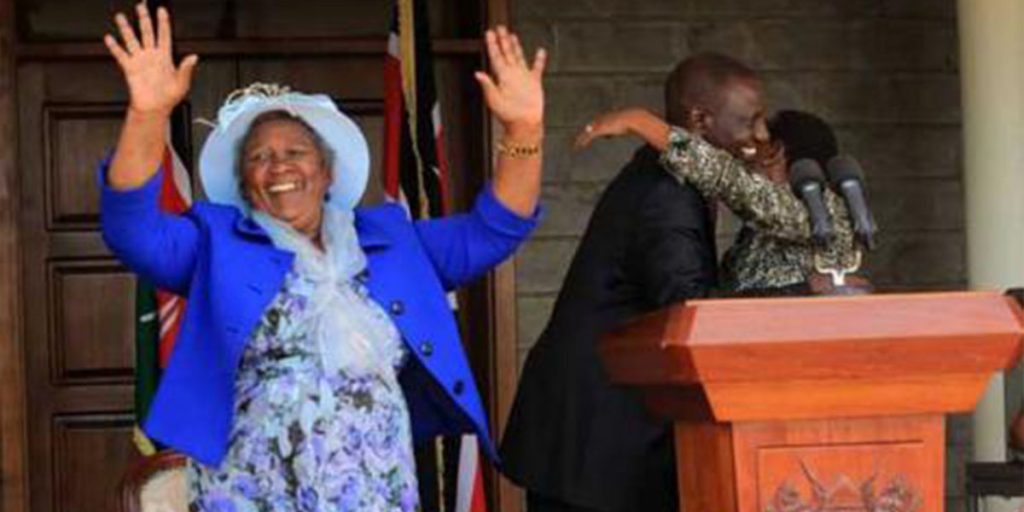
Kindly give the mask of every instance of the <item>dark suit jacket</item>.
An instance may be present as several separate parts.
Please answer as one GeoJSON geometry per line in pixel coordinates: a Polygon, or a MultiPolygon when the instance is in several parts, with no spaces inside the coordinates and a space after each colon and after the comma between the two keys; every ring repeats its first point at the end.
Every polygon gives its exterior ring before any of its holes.
{"type": "Polygon", "coordinates": [[[716,283],[716,258],[713,227],[705,201],[696,190],[677,181],[660,167],[656,150],[642,147],[632,160],[608,186],[595,209],[562,288],[548,326],[528,357],[500,451],[507,476],[531,491],[590,509],[612,512],[678,511],[671,424],[648,413],[634,391],[611,385],[596,350],[600,335],[611,327],[633,317],[685,299],[705,296],[716,283]]]}

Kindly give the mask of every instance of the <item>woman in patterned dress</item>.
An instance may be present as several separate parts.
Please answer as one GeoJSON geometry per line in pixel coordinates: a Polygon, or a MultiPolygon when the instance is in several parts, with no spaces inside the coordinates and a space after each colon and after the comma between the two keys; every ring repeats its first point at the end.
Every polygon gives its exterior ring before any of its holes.
{"type": "Polygon", "coordinates": [[[150,436],[190,456],[189,477],[191,510],[240,511],[409,511],[419,509],[412,443],[442,433],[475,432],[488,456],[495,454],[483,410],[445,295],[508,258],[536,225],[541,174],[540,148],[543,135],[543,49],[529,64],[515,35],[500,27],[485,36],[493,74],[477,73],[487,105],[505,129],[493,183],[484,187],[470,213],[411,223],[398,205],[357,209],[368,175],[368,148],[358,128],[327,96],[299,94],[277,85],[255,84],[232,94],[219,111],[217,126],[207,139],[200,158],[200,175],[209,202],[197,202],[184,216],[165,214],[157,209],[161,161],[170,111],[186,96],[198,57],[189,55],[177,67],[172,60],[169,14],[160,7],[155,25],[145,4],[137,5],[138,32],[121,13],[115,17],[121,40],[108,35],[103,40],[124,73],[131,99],[115,154],[100,167],[101,219],[105,241],[129,268],[160,286],[189,299],[178,342],[144,427],[150,436]]]}

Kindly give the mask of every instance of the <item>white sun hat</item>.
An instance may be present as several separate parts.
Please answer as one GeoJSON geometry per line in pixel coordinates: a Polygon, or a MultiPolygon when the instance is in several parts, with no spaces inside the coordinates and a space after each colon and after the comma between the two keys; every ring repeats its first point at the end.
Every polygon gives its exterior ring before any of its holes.
{"type": "Polygon", "coordinates": [[[237,165],[239,146],[254,118],[264,112],[282,110],[302,119],[314,129],[334,152],[333,182],[329,190],[328,203],[343,210],[350,210],[357,205],[365,190],[369,168],[369,151],[364,136],[356,124],[339,110],[331,98],[321,94],[303,94],[275,84],[255,83],[230,95],[219,110],[215,127],[206,140],[200,154],[199,173],[207,198],[216,203],[232,205],[248,212],[249,206],[241,195],[237,165]]]}

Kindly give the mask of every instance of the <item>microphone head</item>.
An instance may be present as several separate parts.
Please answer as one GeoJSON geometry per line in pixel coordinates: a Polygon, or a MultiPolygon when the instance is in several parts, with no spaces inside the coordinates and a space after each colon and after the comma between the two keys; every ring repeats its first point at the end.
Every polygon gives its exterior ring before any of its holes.
{"type": "Polygon", "coordinates": [[[795,161],[789,166],[789,183],[794,189],[798,189],[810,182],[825,183],[825,177],[821,167],[815,159],[807,158],[803,158],[795,161]]]}
{"type": "Polygon", "coordinates": [[[827,167],[830,182],[833,187],[837,187],[842,183],[848,180],[854,180],[862,183],[865,181],[863,171],[860,165],[853,157],[846,155],[839,155],[829,160],[827,167]]]}

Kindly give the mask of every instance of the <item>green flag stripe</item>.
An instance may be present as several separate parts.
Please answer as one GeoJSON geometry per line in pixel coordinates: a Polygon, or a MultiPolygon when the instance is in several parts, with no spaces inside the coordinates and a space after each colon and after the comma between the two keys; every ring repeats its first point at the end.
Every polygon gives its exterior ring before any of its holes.
{"type": "Polygon", "coordinates": [[[139,279],[136,288],[136,348],[135,399],[135,407],[137,422],[141,423],[147,414],[158,384],[159,376],[158,354],[159,334],[155,288],[151,284],[139,279]]]}

